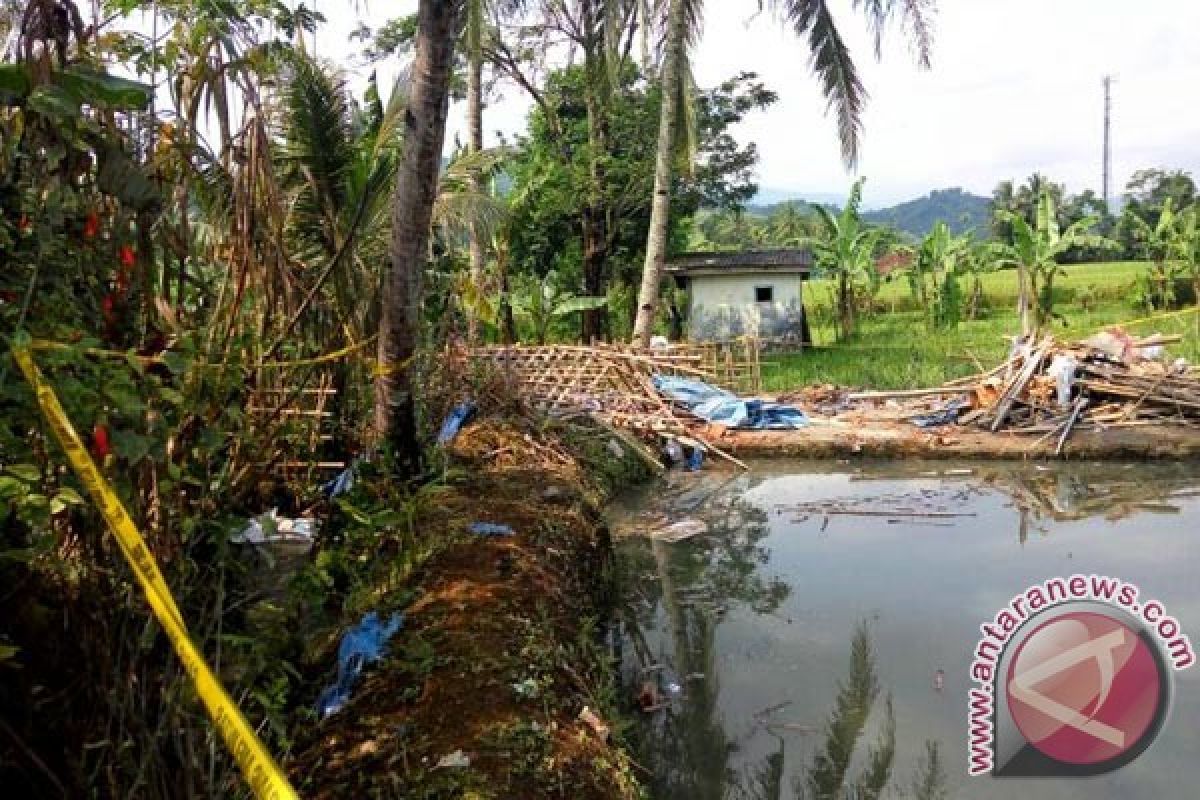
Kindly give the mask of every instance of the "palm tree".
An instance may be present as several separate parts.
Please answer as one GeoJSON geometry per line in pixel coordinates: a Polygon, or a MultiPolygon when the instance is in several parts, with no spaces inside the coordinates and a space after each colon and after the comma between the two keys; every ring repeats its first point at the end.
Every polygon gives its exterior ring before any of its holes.
{"type": "MultiPolygon", "coordinates": [[[[483,150],[482,91],[482,78],[484,57],[483,46],[486,6],[486,0],[467,0],[465,46],[468,64],[467,81],[468,152],[479,153],[483,150]]],[[[477,291],[481,288],[485,263],[484,238],[477,226],[472,225],[469,231],[470,280],[477,291]]],[[[468,323],[468,341],[475,343],[478,333],[478,326],[475,316],[470,316],[468,323]]],[[[477,174],[472,181],[473,187],[477,192],[483,187],[477,174]]]]}
{"type": "MultiPolygon", "coordinates": [[[[673,151],[676,141],[680,82],[688,69],[687,44],[696,38],[703,0],[667,0],[666,55],[662,69],[662,105],[657,150],[654,195],[633,343],[648,347],[657,308],[666,255],[669,222],[673,151]]],[[[857,164],[866,92],[826,0],[769,0],[769,4],[798,37],[807,37],[811,67],[817,75],[830,108],[835,108],[843,158],[848,168],[857,164]]],[[[905,26],[915,39],[918,64],[928,68],[932,34],[928,22],[929,4],[924,0],[853,0],[852,7],[863,12],[874,35],[876,57],[880,55],[883,30],[899,4],[905,26]]]]}
{"type": "Polygon", "coordinates": [[[375,433],[390,445],[399,473],[416,476],[421,468],[414,391],[415,357],[418,344],[423,277],[444,141],[450,81],[455,47],[462,28],[464,10],[461,0],[419,0],[414,56],[408,111],[405,116],[405,149],[398,172],[393,206],[390,260],[384,280],[378,348],[379,367],[375,387],[375,433]]]}
{"type": "Polygon", "coordinates": [[[835,307],[840,338],[844,339],[852,335],[854,328],[856,285],[864,279],[871,280],[875,272],[874,255],[882,230],[865,227],[860,215],[863,178],[853,184],[845,208],[835,216],[827,207],[815,206],[823,229],[819,235],[810,240],[814,253],[816,265],[835,280],[835,307]]]}
{"type": "Polygon", "coordinates": [[[277,161],[286,200],[287,216],[284,226],[296,260],[309,265],[324,265],[309,293],[318,291],[327,278],[333,282],[337,313],[360,339],[369,327],[378,295],[378,263],[386,257],[385,214],[401,151],[400,126],[407,98],[406,77],[399,78],[385,106],[371,77],[362,113],[353,115],[342,75],[297,51],[290,60],[288,79],[282,94],[282,146],[277,161]]]}
{"type": "Polygon", "coordinates": [[[1003,260],[1016,266],[1018,271],[1018,314],[1021,320],[1022,335],[1026,337],[1037,332],[1053,315],[1053,278],[1062,271],[1057,259],[1073,247],[1115,248],[1116,244],[1106,238],[1089,232],[1099,223],[1099,216],[1089,216],[1060,231],[1054,202],[1050,189],[1043,185],[1038,193],[1036,223],[1032,226],[1021,213],[1002,210],[997,212],[1001,219],[1011,225],[1013,241],[1001,250],[1003,260]]]}

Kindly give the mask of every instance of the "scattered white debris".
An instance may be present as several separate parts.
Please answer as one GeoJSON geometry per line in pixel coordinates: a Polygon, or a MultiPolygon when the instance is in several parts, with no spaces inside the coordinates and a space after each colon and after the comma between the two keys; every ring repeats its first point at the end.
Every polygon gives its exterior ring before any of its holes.
{"type": "Polygon", "coordinates": [[[435,766],[435,768],[449,768],[453,769],[466,768],[470,766],[470,759],[461,749],[442,757],[435,766]]]}
{"type": "Polygon", "coordinates": [[[239,544],[298,543],[311,546],[315,533],[314,519],[308,518],[291,518],[279,517],[276,508],[250,520],[244,528],[230,537],[231,542],[239,544]]]}

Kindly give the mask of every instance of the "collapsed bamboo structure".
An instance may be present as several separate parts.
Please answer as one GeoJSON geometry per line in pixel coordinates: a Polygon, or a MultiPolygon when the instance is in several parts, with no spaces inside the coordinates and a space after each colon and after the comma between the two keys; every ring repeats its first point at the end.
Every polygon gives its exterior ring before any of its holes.
{"type": "Polygon", "coordinates": [[[945,422],[997,433],[1002,432],[1040,436],[1034,444],[1056,439],[1055,453],[1060,454],[1073,431],[1172,424],[1200,428],[1200,376],[1184,360],[1169,361],[1162,346],[1179,341],[1179,337],[1158,335],[1136,340],[1117,328],[1075,343],[1062,343],[1049,336],[1015,343],[1007,360],[991,370],[929,389],[888,392],[865,392],[846,395],[847,402],[907,401],[922,408],[907,407],[901,414],[918,419],[930,411],[929,402],[939,403],[948,415],[945,422]]]}
{"type": "Polygon", "coordinates": [[[684,376],[712,383],[717,381],[703,368],[704,356],[685,349],[656,349],[644,350],[614,345],[562,345],[528,346],[512,345],[473,348],[468,355],[475,363],[486,365],[505,376],[514,389],[530,406],[551,416],[565,417],[586,415],[613,429],[630,432],[643,438],[658,441],[675,439],[745,468],[744,464],[716,447],[697,431],[704,423],[664,397],[652,382],[656,375],[684,376]]]}

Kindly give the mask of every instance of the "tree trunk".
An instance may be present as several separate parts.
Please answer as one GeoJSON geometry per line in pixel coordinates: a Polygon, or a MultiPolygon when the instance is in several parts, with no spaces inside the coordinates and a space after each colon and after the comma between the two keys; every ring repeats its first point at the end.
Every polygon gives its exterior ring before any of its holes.
{"type": "Polygon", "coordinates": [[[854,325],[852,303],[852,292],[848,273],[844,269],[838,276],[837,300],[839,324],[841,331],[841,337],[843,341],[848,340],[852,334],[854,325]]]}
{"type": "MultiPolygon", "coordinates": [[[[587,74],[585,100],[588,122],[589,152],[589,179],[588,196],[581,213],[581,227],[583,251],[583,277],[585,294],[597,297],[606,293],[608,239],[605,159],[609,153],[607,91],[608,70],[604,60],[606,56],[601,20],[602,12],[595,0],[582,0],[580,16],[585,33],[585,70],[587,74]]],[[[605,309],[583,311],[582,338],[585,344],[604,337],[605,309]]]]}
{"type": "Polygon", "coordinates": [[[647,244],[632,343],[640,347],[648,347],[655,323],[662,277],[665,267],[670,217],[670,200],[673,178],[672,171],[681,77],[684,61],[684,39],[686,24],[683,0],[670,0],[667,36],[667,52],[662,71],[661,85],[662,93],[657,148],[653,199],[647,244]]]}
{"type": "Polygon", "coordinates": [[[427,260],[433,204],[436,198],[447,117],[449,87],[455,43],[461,27],[461,3],[438,0],[420,0],[418,12],[416,40],[409,102],[405,117],[404,157],[398,171],[392,211],[392,235],[388,273],[384,276],[378,354],[379,368],[375,386],[375,430],[391,445],[398,472],[409,476],[419,473],[421,458],[417,432],[414,363],[420,337],[423,273],[427,260]]]}
{"type": "Polygon", "coordinates": [[[1028,267],[1024,264],[1018,264],[1018,303],[1017,310],[1020,322],[1022,337],[1029,337],[1033,332],[1031,311],[1028,267]]]}
{"type": "MultiPolygon", "coordinates": [[[[588,296],[599,296],[605,294],[606,284],[605,280],[608,242],[604,209],[590,203],[582,209],[581,221],[583,244],[583,272],[584,294],[588,296]]],[[[605,330],[603,315],[604,309],[592,309],[582,312],[582,323],[581,336],[584,343],[588,344],[603,338],[605,330]]]]}
{"type": "MultiPolygon", "coordinates": [[[[482,113],[483,107],[482,84],[483,59],[482,54],[483,0],[469,0],[468,20],[468,60],[467,91],[468,149],[471,154],[479,154],[483,148],[483,128],[482,113]]],[[[476,292],[483,294],[485,263],[485,249],[482,232],[476,221],[471,222],[468,234],[469,243],[470,279],[476,292]]],[[[473,308],[468,318],[468,343],[476,344],[479,334],[479,321],[473,308]]],[[[471,170],[471,189],[480,194],[484,188],[478,170],[471,170]]]]}

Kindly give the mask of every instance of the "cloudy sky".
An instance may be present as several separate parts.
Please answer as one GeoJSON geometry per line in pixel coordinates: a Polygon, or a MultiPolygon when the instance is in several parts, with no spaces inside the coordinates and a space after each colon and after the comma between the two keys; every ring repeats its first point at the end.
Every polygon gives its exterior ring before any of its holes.
{"type": "MultiPolygon", "coordinates": [[[[850,0],[831,0],[870,93],[859,172],[867,177],[866,199],[869,206],[887,206],[942,187],[959,186],[986,196],[998,181],[1040,171],[1067,184],[1070,191],[1100,187],[1103,99],[1101,77],[1113,74],[1114,191],[1119,191],[1132,171],[1147,166],[1179,167],[1200,174],[1200,106],[1194,99],[1200,86],[1200,59],[1195,56],[1195,37],[1200,28],[1200,1],[1180,0],[939,0],[932,70],[919,71],[899,30],[891,31],[881,62],[876,62],[862,19],[850,12],[850,0]]],[[[803,196],[843,194],[853,178],[842,166],[834,125],[810,73],[805,47],[766,13],[757,14],[757,0],[707,0],[703,40],[692,56],[698,83],[710,86],[742,70],[755,71],[781,98],[774,107],[747,120],[737,133],[740,139],[757,142],[761,155],[758,178],[763,188],[803,196]]],[[[355,24],[356,12],[335,13],[327,0],[317,6],[331,18],[317,45],[322,54],[343,61],[352,51],[346,37],[355,24]]],[[[516,88],[507,88],[485,117],[486,130],[521,131],[529,104],[516,88]]],[[[391,15],[412,10],[417,3],[372,0],[356,14],[375,26],[391,15]]],[[[462,128],[463,108],[452,109],[450,140],[462,128]]]]}

